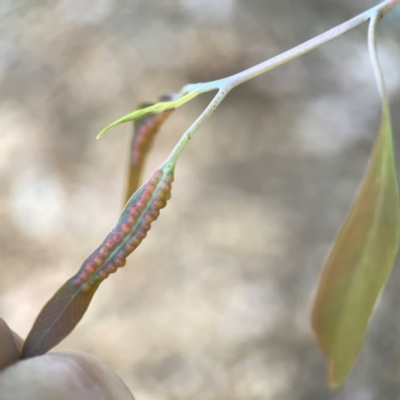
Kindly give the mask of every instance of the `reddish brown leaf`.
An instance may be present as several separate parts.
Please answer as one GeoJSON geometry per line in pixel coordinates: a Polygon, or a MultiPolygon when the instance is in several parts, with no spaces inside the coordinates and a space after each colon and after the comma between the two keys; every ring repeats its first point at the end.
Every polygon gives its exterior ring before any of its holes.
{"type": "Polygon", "coordinates": [[[65,283],[55,294],[45,306],[37,318],[26,340],[21,357],[26,358],[44,354],[71,333],[86,311],[92,298],[100,283],[119,268],[125,265],[126,257],[135,250],[146,236],[153,221],[157,219],[161,209],[164,208],[171,195],[171,187],[173,179],[174,165],[168,164],[155,172],[152,176],[131,198],[125,208],[116,226],[107,236],[101,245],[85,260],[77,274],[65,283]]]}
{"type": "MultiPolygon", "coordinates": [[[[140,180],[147,155],[151,149],[154,139],[160,128],[165,121],[172,112],[171,110],[156,114],[149,115],[134,121],[134,133],[132,139],[130,154],[130,159],[126,187],[126,192],[124,201],[124,205],[138,188],[140,184],[140,180]]],[[[175,94],[166,94],[159,97],[159,102],[165,102],[173,100],[175,94]]],[[[142,109],[150,106],[156,103],[143,103],[138,106],[138,109],[142,109]]]]}
{"type": "Polygon", "coordinates": [[[38,316],[25,342],[21,356],[23,359],[43,354],[58,344],[72,331],[83,316],[87,309],[94,294],[98,287],[100,282],[92,286],[90,290],[86,292],[78,288],[74,287],[72,278],[61,287],[44,307],[38,316]]]}

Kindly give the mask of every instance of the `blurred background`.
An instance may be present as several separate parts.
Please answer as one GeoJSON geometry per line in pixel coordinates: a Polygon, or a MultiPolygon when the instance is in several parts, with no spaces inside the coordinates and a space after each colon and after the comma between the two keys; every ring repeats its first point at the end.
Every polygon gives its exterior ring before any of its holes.
{"type": "MultiPolygon", "coordinates": [[[[98,357],[123,378],[138,400],[323,400],[398,400],[400,391],[400,270],[397,264],[379,306],[360,357],[345,388],[332,394],[325,383],[325,361],[313,341],[309,320],[310,305],[325,256],[353,198],[367,162],[379,120],[379,101],[366,48],[366,25],[333,42],[234,90],[188,145],[178,163],[171,201],[144,241],[122,270],[103,283],[78,328],[55,350],[78,349],[98,357]]],[[[377,3],[369,0],[10,0],[0,0],[0,315],[24,338],[42,306],[104,238],[115,223],[121,210],[132,125],[121,125],[96,142],[95,136],[103,127],[134,109],[139,102],[156,99],[161,93],[180,90],[186,83],[212,80],[230,75],[282,52],[342,22],[377,3]]],[[[400,166],[400,9],[395,9],[379,26],[379,51],[391,99],[397,159],[400,166]]],[[[203,110],[213,95],[205,94],[176,111],[160,133],[146,168],[145,177],[163,162],[183,132],[203,110]]]]}

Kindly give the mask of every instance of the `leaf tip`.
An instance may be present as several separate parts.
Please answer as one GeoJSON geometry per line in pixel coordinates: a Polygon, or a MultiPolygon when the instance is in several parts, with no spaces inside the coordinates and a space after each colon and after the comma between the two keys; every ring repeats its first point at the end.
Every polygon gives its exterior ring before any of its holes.
{"type": "Polygon", "coordinates": [[[351,367],[345,370],[341,370],[335,365],[334,358],[333,360],[332,358],[328,360],[328,374],[327,378],[329,389],[332,391],[336,391],[340,389],[344,384],[347,378],[350,371],[351,367]]]}
{"type": "Polygon", "coordinates": [[[97,140],[101,138],[106,132],[116,125],[116,123],[115,122],[110,125],[109,125],[102,130],[96,137],[97,140]]]}

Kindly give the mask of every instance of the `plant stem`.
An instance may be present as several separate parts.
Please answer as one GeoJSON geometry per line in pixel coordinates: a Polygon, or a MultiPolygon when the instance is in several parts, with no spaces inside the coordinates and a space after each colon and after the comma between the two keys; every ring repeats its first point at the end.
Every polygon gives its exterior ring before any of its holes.
{"type": "MultiPolygon", "coordinates": [[[[373,42],[373,47],[375,40],[375,27],[379,19],[396,6],[400,4],[400,0],[387,0],[351,19],[285,52],[255,66],[226,78],[204,83],[190,84],[185,86],[181,92],[181,96],[185,95],[198,89],[198,93],[203,93],[214,90],[218,90],[217,94],[203,112],[184,134],[167,159],[166,164],[176,163],[180,154],[193,135],[212,114],[231,89],[243,83],[267,72],[300,56],[332,40],[372,19],[376,19],[374,24],[370,24],[369,43],[373,42]]],[[[382,97],[386,98],[382,75],[379,80],[377,77],[379,89],[382,97]]],[[[380,73],[379,65],[376,58],[373,62],[375,73],[380,73]]],[[[371,53],[376,55],[376,51],[371,53]]]]}
{"type": "Polygon", "coordinates": [[[400,1],[396,0],[388,0],[375,7],[379,13],[383,16],[390,11],[395,7],[400,4],[400,1]]]}
{"type": "Polygon", "coordinates": [[[175,165],[179,156],[184,148],[190,140],[195,132],[200,128],[203,124],[213,113],[231,89],[227,84],[224,88],[219,90],[216,95],[203,112],[182,136],[177,144],[164,164],[165,165],[175,165]]]}
{"type": "Polygon", "coordinates": [[[369,52],[378,89],[382,101],[383,109],[385,109],[388,107],[388,103],[386,89],[383,76],[378,57],[377,53],[376,44],[376,28],[380,18],[381,18],[381,14],[377,10],[371,17],[369,25],[368,34],[368,42],[369,52]]]}
{"type": "Polygon", "coordinates": [[[304,54],[332,40],[370,20],[372,15],[378,14],[382,16],[388,12],[397,5],[400,4],[400,0],[386,0],[378,5],[347,21],[285,52],[266,61],[248,69],[232,76],[227,79],[234,82],[234,86],[235,86],[254,78],[304,54]]]}

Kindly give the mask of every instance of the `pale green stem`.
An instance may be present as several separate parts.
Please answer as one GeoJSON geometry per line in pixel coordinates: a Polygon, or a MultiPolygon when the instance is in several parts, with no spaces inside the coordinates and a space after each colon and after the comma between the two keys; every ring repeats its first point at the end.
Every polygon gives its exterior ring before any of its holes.
{"type": "MultiPolygon", "coordinates": [[[[217,94],[208,106],[198,118],[183,135],[166,162],[166,164],[175,164],[180,154],[193,135],[212,114],[223,99],[231,89],[245,82],[269,71],[298,57],[324,44],[361,25],[369,20],[373,20],[375,22],[370,24],[369,43],[374,45],[375,39],[375,27],[379,19],[396,6],[400,4],[400,0],[387,0],[368,10],[344,23],[321,34],[296,47],[255,66],[229,77],[206,83],[190,84],[184,87],[181,92],[182,96],[196,90],[200,93],[203,93],[214,90],[219,90],[217,94]]],[[[386,98],[383,80],[376,55],[376,51],[371,51],[375,73],[381,76],[377,79],[382,98],[386,98]]]]}
{"type": "Polygon", "coordinates": [[[235,86],[254,78],[304,54],[332,40],[370,20],[372,15],[378,14],[382,17],[394,7],[400,3],[400,0],[388,0],[370,9],[342,24],[323,33],[304,43],[273,58],[228,78],[231,81],[233,81],[235,86]]]}
{"type": "Polygon", "coordinates": [[[386,109],[388,105],[387,102],[387,94],[381,67],[380,66],[376,46],[376,28],[379,21],[382,17],[381,13],[377,10],[372,16],[369,24],[368,35],[368,42],[369,52],[377,85],[378,89],[383,105],[383,109],[386,109]]]}
{"type": "Polygon", "coordinates": [[[347,21],[309,40],[293,48],[270,59],[255,66],[228,77],[210,82],[185,85],[181,92],[182,95],[196,89],[203,93],[224,88],[228,84],[233,84],[233,87],[252,79],[303,55],[312,50],[321,46],[354,29],[371,19],[371,16],[377,13],[383,17],[387,13],[396,6],[400,4],[400,0],[387,0],[347,21]]]}
{"type": "Polygon", "coordinates": [[[176,164],[177,160],[183,149],[187,144],[190,140],[195,132],[202,126],[205,121],[209,118],[231,89],[227,84],[224,89],[220,89],[204,111],[188,129],[183,135],[180,140],[171,153],[164,165],[168,166],[176,164]]]}

